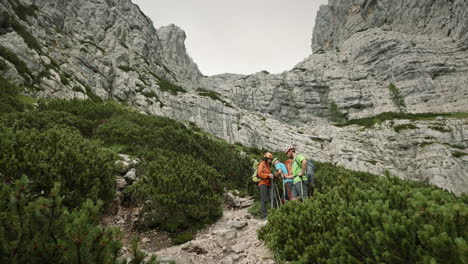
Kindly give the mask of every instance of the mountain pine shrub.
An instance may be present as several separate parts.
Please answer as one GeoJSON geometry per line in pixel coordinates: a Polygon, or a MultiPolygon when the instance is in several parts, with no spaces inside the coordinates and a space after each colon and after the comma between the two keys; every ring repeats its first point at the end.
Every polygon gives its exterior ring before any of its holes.
{"type": "Polygon", "coordinates": [[[158,226],[170,232],[175,232],[194,227],[198,228],[216,221],[222,214],[222,194],[223,190],[221,176],[212,168],[188,155],[184,155],[173,152],[166,151],[161,153],[155,154],[154,158],[144,163],[139,167],[138,172],[140,179],[137,183],[132,186],[134,200],[143,205],[143,218],[140,223],[142,227],[158,226]]]}
{"type": "Polygon", "coordinates": [[[97,123],[79,116],[71,114],[67,112],[59,111],[27,111],[25,112],[17,112],[4,115],[0,117],[0,122],[6,127],[10,127],[16,130],[27,129],[47,130],[57,126],[61,126],[73,128],[77,128],[84,137],[91,137],[98,124],[97,123]]]}
{"type": "Polygon", "coordinates": [[[331,101],[329,107],[329,111],[330,119],[332,122],[341,123],[346,121],[345,116],[341,111],[338,106],[334,101],[331,101]]]}
{"type": "Polygon", "coordinates": [[[61,191],[64,196],[64,204],[75,208],[89,198],[95,201],[100,198],[106,204],[112,201],[115,192],[114,167],[113,163],[117,158],[111,153],[103,149],[100,143],[83,138],[76,129],[60,127],[55,127],[48,130],[42,131],[31,129],[16,130],[8,128],[0,128],[0,181],[6,183],[13,183],[24,175],[28,176],[32,182],[31,189],[35,194],[46,193],[50,190],[55,182],[60,182],[62,186],[61,191]]]}
{"type": "Polygon", "coordinates": [[[102,202],[95,203],[90,200],[85,201],[75,209],[71,211],[64,206],[59,183],[56,184],[46,197],[37,197],[30,192],[29,187],[34,184],[25,177],[11,185],[0,183],[0,263],[117,263],[117,255],[121,247],[121,234],[117,229],[99,227],[98,223],[102,202]]]}
{"type": "Polygon", "coordinates": [[[18,98],[19,94],[19,88],[15,85],[5,79],[0,75],[0,115],[5,113],[9,113],[19,111],[23,111],[27,109],[27,106],[18,98]]]}
{"type": "Polygon", "coordinates": [[[120,241],[123,237],[120,229],[101,227],[99,223],[102,201],[95,202],[88,200],[78,207],[72,210],[67,209],[63,203],[60,184],[55,184],[47,197],[38,197],[32,194],[30,189],[31,183],[25,176],[13,184],[0,183],[0,263],[61,263],[65,264],[72,263],[144,264],[157,264],[156,255],[146,260],[147,255],[138,248],[138,240],[132,239],[131,256],[130,260],[118,259],[119,252],[122,246],[120,241]]]}
{"type": "Polygon", "coordinates": [[[466,195],[459,197],[437,188],[419,183],[404,181],[396,178],[375,176],[367,173],[353,172],[320,163],[317,172],[317,187],[314,197],[304,202],[290,202],[270,214],[268,224],[259,231],[259,236],[281,259],[295,261],[302,263],[465,263],[468,259],[468,199],[466,195]]]}

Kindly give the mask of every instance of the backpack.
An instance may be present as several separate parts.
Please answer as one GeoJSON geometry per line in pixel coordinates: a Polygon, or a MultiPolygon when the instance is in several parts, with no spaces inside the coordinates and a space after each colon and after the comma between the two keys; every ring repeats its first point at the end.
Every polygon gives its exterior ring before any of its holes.
{"type": "Polygon", "coordinates": [[[260,163],[259,161],[255,160],[254,160],[252,168],[253,169],[253,173],[251,177],[251,179],[253,183],[257,183],[261,180],[259,176],[258,178],[258,167],[260,163]]]}
{"type": "MultiPolygon", "coordinates": [[[[307,159],[307,163],[306,172],[305,176],[307,177],[307,185],[313,185],[314,181],[315,173],[315,166],[313,163],[312,159],[307,159]]],[[[301,163],[300,165],[298,161],[295,162],[301,167],[301,163]]]]}

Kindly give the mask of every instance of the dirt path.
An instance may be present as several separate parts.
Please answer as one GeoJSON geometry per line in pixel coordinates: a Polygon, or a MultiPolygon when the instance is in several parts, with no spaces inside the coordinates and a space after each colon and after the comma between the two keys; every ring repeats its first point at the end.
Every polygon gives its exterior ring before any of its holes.
{"type": "Polygon", "coordinates": [[[170,263],[171,260],[178,264],[201,263],[205,264],[256,263],[275,263],[271,253],[257,237],[257,230],[262,226],[266,224],[266,221],[254,218],[248,213],[247,208],[241,209],[233,209],[225,208],[222,218],[213,225],[205,229],[198,232],[195,239],[184,244],[167,248],[154,252],[146,251],[150,254],[155,253],[158,257],[161,263],[170,263]]]}

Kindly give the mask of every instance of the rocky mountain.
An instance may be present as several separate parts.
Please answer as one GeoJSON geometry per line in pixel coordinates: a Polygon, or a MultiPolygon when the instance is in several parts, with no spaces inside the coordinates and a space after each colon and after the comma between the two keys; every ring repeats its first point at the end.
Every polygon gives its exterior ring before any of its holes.
{"type": "Polygon", "coordinates": [[[312,46],[313,54],[288,71],[276,75],[264,71],[249,75],[226,74],[204,77],[184,49],[185,33],[175,25],[155,29],[151,21],[129,0],[60,1],[56,0],[2,0],[0,4],[0,71],[4,77],[20,85],[32,87],[27,93],[36,97],[91,98],[96,96],[124,101],[149,114],[163,115],[190,122],[228,141],[278,150],[285,144],[295,144],[300,152],[319,160],[332,162],[352,169],[368,171],[379,174],[389,173],[404,178],[426,181],[458,193],[468,191],[468,121],[465,114],[458,118],[447,116],[434,119],[388,121],[365,128],[358,126],[336,127],[329,121],[331,104],[335,103],[348,119],[361,118],[398,110],[391,100],[390,86],[398,88],[409,113],[427,113],[468,112],[468,3],[462,0],[446,1],[401,1],[396,4],[389,1],[335,0],[320,9],[313,34],[312,46]]]}

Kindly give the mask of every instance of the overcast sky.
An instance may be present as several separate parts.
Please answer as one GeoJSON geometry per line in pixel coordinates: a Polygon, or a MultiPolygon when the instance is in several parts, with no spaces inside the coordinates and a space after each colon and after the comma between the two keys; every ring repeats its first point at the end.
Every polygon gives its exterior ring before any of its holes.
{"type": "Polygon", "coordinates": [[[211,75],[228,72],[233,73],[249,74],[264,70],[274,73],[278,73],[290,69],[311,53],[311,39],[316,13],[321,4],[326,4],[328,0],[132,0],[153,22],[156,28],[173,23],[185,30],[187,36],[186,45],[188,52],[204,75],[211,75]]]}

